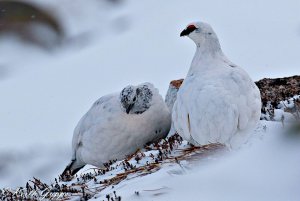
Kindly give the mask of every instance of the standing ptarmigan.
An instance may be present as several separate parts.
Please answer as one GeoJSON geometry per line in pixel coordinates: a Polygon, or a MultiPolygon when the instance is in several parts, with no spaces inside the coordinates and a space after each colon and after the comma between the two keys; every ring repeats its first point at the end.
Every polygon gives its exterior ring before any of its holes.
{"type": "Polygon", "coordinates": [[[68,171],[72,176],[80,169],[87,164],[91,164],[98,167],[102,167],[105,162],[116,159],[122,159],[127,155],[133,154],[138,148],[142,148],[146,143],[155,141],[166,136],[168,134],[171,124],[171,116],[168,108],[158,91],[151,83],[145,83],[137,86],[127,86],[119,93],[107,95],[102,97],[94,103],[90,109],[80,120],[74,131],[72,145],[72,150],[73,154],[71,162],[66,168],[62,175],[65,175],[68,171]]]}
{"type": "Polygon", "coordinates": [[[176,101],[173,107],[172,117],[175,129],[183,138],[196,145],[202,145],[212,143],[222,143],[232,147],[237,147],[247,140],[249,131],[254,128],[260,118],[261,106],[261,101],[259,89],[243,69],[229,61],[223,53],[220,46],[217,36],[209,24],[201,22],[190,23],[181,33],[180,36],[187,36],[195,42],[197,49],[190,68],[186,77],[178,92],[176,101]]]}

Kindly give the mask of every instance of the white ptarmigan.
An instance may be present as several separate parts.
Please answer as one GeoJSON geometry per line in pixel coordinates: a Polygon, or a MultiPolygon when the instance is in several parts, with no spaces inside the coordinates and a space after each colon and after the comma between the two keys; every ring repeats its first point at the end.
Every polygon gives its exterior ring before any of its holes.
{"type": "Polygon", "coordinates": [[[178,91],[183,81],[183,79],[180,79],[176,80],[172,80],[169,85],[169,86],[165,99],[165,101],[170,111],[172,111],[174,103],[175,103],[177,96],[178,91]]]}
{"type": "Polygon", "coordinates": [[[156,88],[151,83],[144,83],[137,86],[126,86],[121,92],[104,96],[97,100],[86,114],[80,120],[74,131],[72,145],[72,159],[70,163],[66,168],[62,175],[64,175],[68,172],[73,175],[86,164],[90,164],[99,167],[110,160],[119,159],[123,159],[127,155],[133,154],[138,148],[142,148],[146,143],[155,141],[166,136],[168,134],[171,124],[171,115],[167,106],[156,88]]]}
{"type": "Polygon", "coordinates": [[[260,118],[261,108],[261,101],[259,89],[243,69],[229,61],[223,53],[220,46],[217,36],[209,24],[201,22],[190,23],[181,33],[180,36],[187,36],[195,42],[196,46],[196,52],[187,75],[180,88],[177,95],[177,99],[173,107],[172,117],[175,129],[183,138],[195,145],[202,145],[212,143],[222,143],[230,147],[238,147],[247,140],[250,129],[253,129],[260,118]]]}
{"type": "MultiPolygon", "coordinates": [[[[170,112],[172,113],[173,106],[176,100],[178,91],[183,81],[183,79],[179,79],[177,80],[173,80],[170,82],[168,90],[166,94],[165,101],[166,104],[169,109],[170,112]]],[[[170,130],[168,136],[171,136],[175,134],[176,132],[176,130],[174,128],[173,122],[172,122],[170,130]]]]}

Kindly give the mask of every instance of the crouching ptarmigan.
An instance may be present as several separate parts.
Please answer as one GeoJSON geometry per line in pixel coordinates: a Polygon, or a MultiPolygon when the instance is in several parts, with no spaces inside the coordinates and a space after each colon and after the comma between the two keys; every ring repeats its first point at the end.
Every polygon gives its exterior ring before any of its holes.
{"type": "Polygon", "coordinates": [[[187,36],[195,42],[197,47],[191,66],[185,79],[178,92],[176,101],[173,108],[172,117],[175,129],[183,138],[196,145],[200,145],[212,143],[223,143],[230,147],[238,147],[248,139],[249,131],[253,129],[260,118],[261,104],[260,92],[255,84],[243,69],[229,61],[223,53],[220,46],[217,36],[209,24],[201,22],[196,22],[188,25],[186,29],[181,32],[180,36],[187,36]]]}
{"type": "Polygon", "coordinates": [[[168,108],[158,91],[151,83],[145,83],[137,86],[127,86],[119,93],[107,95],[102,97],[94,103],[88,112],[80,120],[74,131],[72,145],[72,159],[70,163],[66,168],[62,175],[69,174],[74,175],[80,169],[87,164],[91,164],[98,167],[102,167],[105,162],[116,159],[122,159],[127,155],[133,154],[138,148],[142,148],[146,143],[158,140],[166,136],[169,131],[171,123],[171,116],[168,108]]]}

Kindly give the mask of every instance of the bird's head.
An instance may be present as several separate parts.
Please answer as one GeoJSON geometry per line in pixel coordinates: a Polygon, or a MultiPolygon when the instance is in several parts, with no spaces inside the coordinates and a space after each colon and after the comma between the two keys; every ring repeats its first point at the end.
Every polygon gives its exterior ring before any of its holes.
{"type": "Polygon", "coordinates": [[[208,41],[212,42],[215,41],[219,42],[218,41],[217,37],[214,31],[210,25],[206,23],[202,22],[194,22],[196,23],[191,23],[182,31],[180,35],[181,37],[186,36],[187,36],[195,42],[197,46],[198,46],[208,41]]]}
{"type": "Polygon", "coordinates": [[[153,94],[151,90],[153,84],[147,83],[136,86],[134,86],[130,85],[126,87],[121,91],[120,96],[120,101],[123,108],[127,114],[140,114],[144,112],[150,107],[153,94]]]}

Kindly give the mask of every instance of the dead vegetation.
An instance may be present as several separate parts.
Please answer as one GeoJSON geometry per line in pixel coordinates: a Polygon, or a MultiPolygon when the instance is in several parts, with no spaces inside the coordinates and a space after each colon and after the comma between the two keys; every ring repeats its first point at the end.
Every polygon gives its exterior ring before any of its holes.
{"type": "MultiPolygon", "coordinates": [[[[0,190],[0,200],[10,201],[15,200],[39,200],[42,198],[48,200],[67,200],[71,198],[78,197],[82,200],[87,200],[91,198],[96,197],[98,193],[109,187],[112,188],[116,185],[125,180],[129,180],[138,177],[142,177],[151,174],[160,170],[163,165],[167,164],[180,165],[181,161],[188,161],[201,160],[201,159],[225,149],[224,145],[218,144],[211,144],[199,147],[187,144],[183,145],[183,139],[178,135],[176,134],[168,138],[160,140],[160,142],[147,145],[143,150],[141,150],[121,161],[110,161],[104,165],[104,168],[93,168],[79,175],[75,175],[71,182],[62,182],[61,176],[53,183],[49,185],[36,178],[34,178],[27,183],[25,187],[21,187],[15,190],[9,189],[4,189],[0,190]],[[113,172],[117,172],[113,176],[109,175],[113,172]]],[[[114,190],[114,194],[106,195],[107,200],[116,201],[121,200],[121,198],[114,190]]]]}

